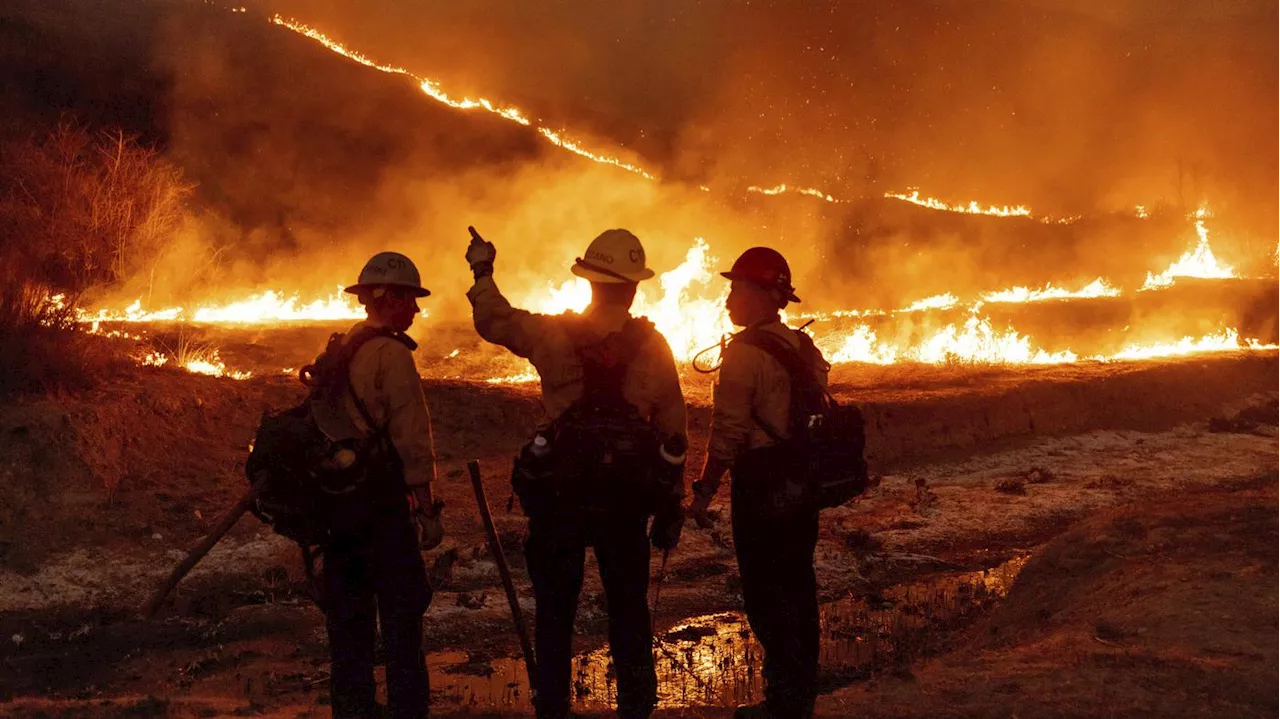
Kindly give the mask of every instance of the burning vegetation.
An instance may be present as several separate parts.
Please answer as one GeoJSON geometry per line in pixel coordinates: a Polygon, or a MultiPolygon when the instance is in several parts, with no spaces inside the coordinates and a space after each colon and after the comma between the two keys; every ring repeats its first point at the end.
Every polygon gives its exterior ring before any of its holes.
{"type": "MultiPolygon", "coordinates": [[[[639,285],[633,311],[653,321],[676,355],[689,415],[690,465],[700,463],[712,419],[710,370],[731,325],[722,270],[746,247],[769,244],[787,255],[802,304],[788,305],[784,321],[804,328],[831,363],[831,393],[863,409],[875,490],[823,516],[818,550],[828,688],[878,678],[822,697],[831,715],[1063,713],[1274,713],[1274,631],[1277,299],[1274,3],[855,3],[420,4],[127,0],[13,0],[0,10],[0,349],[0,444],[10,458],[0,492],[0,660],[12,673],[0,686],[0,713],[35,716],[162,710],[124,697],[185,693],[162,706],[173,715],[325,714],[326,651],[292,545],[243,520],[183,587],[163,628],[130,618],[163,572],[243,493],[245,452],[263,410],[298,402],[298,369],[366,313],[344,287],[372,252],[397,249],[416,262],[431,293],[411,331],[431,413],[447,542],[429,560],[436,597],[424,624],[435,698],[447,710],[507,712],[528,702],[494,565],[472,512],[464,462],[479,458],[504,548],[517,546],[526,518],[497,506],[510,495],[510,462],[541,415],[532,366],[478,338],[464,294],[468,224],[502,246],[497,284],[516,306],[542,313],[583,312],[591,287],[568,272],[587,239],[612,226],[634,230],[658,276],[639,285]],[[1223,634],[1215,617],[1231,614],[1245,631],[1223,634]],[[1175,529],[1177,552],[1155,540],[1175,529]]],[[[760,689],[759,648],[747,640],[730,536],[689,528],[670,564],[658,634],[663,707],[714,717],[760,689]]],[[[576,710],[609,706],[617,682],[605,661],[604,592],[592,576],[584,584],[576,710]]],[[[509,552],[521,594],[530,590],[518,553],[509,552]]]]}
{"type": "MultiPolygon", "coordinates": [[[[1073,288],[1050,281],[1037,286],[977,287],[969,281],[926,298],[900,291],[901,306],[841,306],[838,291],[820,290],[822,305],[817,311],[806,307],[794,319],[809,321],[816,341],[836,363],[956,363],[1057,364],[1091,360],[1127,360],[1214,351],[1274,349],[1275,333],[1256,323],[1242,331],[1228,311],[1211,322],[1201,318],[1191,325],[1144,313],[1105,330],[1113,335],[1101,344],[1073,322],[1047,333],[1035,319],[1036,307],[1107,300],[1132,303],[1138,292],[1168,290],[1180,280],[1234,280],[1241,276],[1217,258],[1210,246],[1209,208],[1201,206],[1186,219],[1193,224],[1196,243],[1164,269],[1147,262],[1146,278],[1139,287],[1135,277],[1098,277],[1073,288]],[[1018,316],[1009,316],[1009,306],[1025,306],[1018,316]],[[1019,325],[1029,317],[1034,330],[1019,325]],[[990,308],[1004,306],[998,318],[990,308]]],[[[81,279],[61,291],[48,290],[49,303],[90,334],[141,342],[146,351],[134,353],[144,364],[162,365],[171,361],[195,371],[245,378],[250,372],[226,369],[212,345],[186,359],[143,338],[147,333],[171,324],[276,326],[299,322],[347,322],[361,317],[361,310],[339,291],[311,297],[286,285],[254,290],[239,298],[207,282],[182,305],[164,306],[142,297],[116,304],[86,302],[85,290],[103,287],[81,279]],[[222,301],[197,300],[202,295],[228,297],[222,301]]],[[[678,359],[686,363],[732,330],[722,307],[725,288],[715,275],[720,256],[739,244],[738,230],[712,216],[701,236],[684,243],[684,256],[637,298],[636,312],[652,318],[670,342],[678,359]],[[727,242],[711,232],[728,232],[734,238],[727,242]]],[[[533,118],[533,113],[480,96],[451,97],[438,81],[374,59],[305,24],[274,15],[271,22],[367,68],[408,79],[429,99],[455,110],[479,110],[521,127],[531,128],[553,146],[609,168],[625,170],[640,181],[667,187],[658,174],[609,154],[586,149],[584,143],[533,118]]],[[[168,249],[154,246],[166,221],[172,226],[188,186],[171,173],[173,189],[160,218],[141,220],[142,230],[115,231],[108,272],[115,285],[149,274],[144,296],[152,297],[156,271],[168,249]],[[142,256],[151,258],[149,268],[131,266],[142,256]]],[[[1084,218],[1035,216],[1028,206],[946,202],[912,189],[907,193],[886,191],[883,198],[931,211],[989,218],[993,221],[1075,224],[1084,218]]],[[[587,282],[534,280],[526,274],[511,291],[531,309],[548,313],[583,310],[589,297],[587,282]]],[[[792,194],[836,204],[854,202],[821,189],[780,184],[769,187],[747,185],[745,193],[766,198],[792,194]]],[[[533,376],[520,365],[500,364],[479,379],[495,382],[527,381],[533,376]]],[[[452,312],[433,313],[432,321],[465,322],[452,312]]],[[[669,253],[683,244],[668,231],[662,244],[669,253]]],[[[714,197],[720,192],[699,184],[695,193],[714,197]]],[[[1146,222],[1151,216],[1145,205],[1132,215],[1146,222]]],[[[330,287],[348,279],[335,273],[326,279],[330,287]]],[[[1076,271],[1089,273],[1087,257],[1076,271]]],[[[1186,224],[1165,222],[1176,232],[1186,224]]],[[[697,226],[698,218],[680,224],[697,226]]]]}

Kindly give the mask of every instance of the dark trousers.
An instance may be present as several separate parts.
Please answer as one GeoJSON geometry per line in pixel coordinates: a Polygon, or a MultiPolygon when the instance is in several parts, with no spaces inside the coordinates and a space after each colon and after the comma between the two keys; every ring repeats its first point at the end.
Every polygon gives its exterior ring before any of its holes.
{"type": "Polygon", "coordinates": [[[584,575],[585,550],[590,545],[594,551],[607,601],[610,649],[617,675],[619,715],[623,717],[647,717],[656,703],[656,681],[649,610],[647,604],[649,549],[644,515],[588,519],[566,518],[562,513],[531,518],[525,553],[536,601],[535,646],[537,665],[537,717],[567,717],[570,705],[572,642],[577,605],[584,575]]]}
{"type": "Polygon", "coordinates": [[[374,670],[376,637],[379,620],[385,652],[388,705],[391,718],[418,719],[428,716],[429,686],[422,645],[422,617],[432,598],[414,527],[406,507],[375,520],[360,534],[341,537],[324,550],[324,577],[327,627],[331,654],[331,700],[334,718],[377,717],[374,670]]]}
{"type": "Polygon", "coordinates": [[[750,627],[764,650],[763,669],[766,703],[772,715],[783,717],[808,717],[812,712],[818,673],[820,634],[814,556],[818,532],[818,514],[816,509],[793,509],[780,514],[751,476],[741,477],[736,471],[732,485],[732,527],[746,613],[750,627]]]}

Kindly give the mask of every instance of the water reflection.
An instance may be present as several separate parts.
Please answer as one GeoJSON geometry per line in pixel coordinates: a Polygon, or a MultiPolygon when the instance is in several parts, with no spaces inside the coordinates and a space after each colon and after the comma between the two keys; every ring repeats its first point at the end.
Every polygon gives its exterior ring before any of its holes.
{"type": "MultiPolygon", "coordinates": [[[[824,691],[878,672],[899,670],[936,649],[944,631],[961,627],[986,612],[1006,593],[1028,558],[1021,556],[989,570],[935,577],[920,582],[896,586],[875,597],[848,597],[821,606],[822,643],[821,666],[824,691]]],[[[760,651],[741,612],[729,612],[691,618],[654,639],[660,707],[731,706],[761,699],[760,651]]],[[[523,663],[517,659],[502,659],[490,662],[468,662],[465,652],[436,653],[430,658],[433,686],[443,688],[443,700],[469,709],[528,709],[528,685],[523,663]]],[[[607,709],[616,703],[616,676],[606,647],[579,655],[574,661],[574,708],[587,711],[607,709]]]]}

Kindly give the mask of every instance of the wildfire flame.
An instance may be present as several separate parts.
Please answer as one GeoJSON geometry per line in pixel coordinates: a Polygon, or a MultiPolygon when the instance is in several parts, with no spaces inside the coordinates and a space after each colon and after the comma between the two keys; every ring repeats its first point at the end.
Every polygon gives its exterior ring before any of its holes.
{"type": "Polygon", "coordinates": [[[96,327],[103,322],[129,323],[188,322],[211,324],[257,324],[299,321],[326,321],[364,318],[365,313],[352,296],[339,289],[327,297],[307,303],[301,302],[297,294],[287,296],[282,292],[271,290],[226,304],[206,304],[189,311],[180,306],[151,311],[143,309],[140,297],[122,310],[97,309],[93,312],[76,309],[78,322],[96,327]]]}
{"type": "MultiPolygon", "coordinates": [[[[1117,296],[1120,292],[1101,277],[1075,292],[1049,284],[1037,289],[1020,286],[986,294],[971,304],[964,322],[951,324],[912,344],[882,341],[867,323],[850,328],[814,328],[815,340],[835,363],[862,362],[888,365],[897,362],[989,362],[1019,364],[1049,364],[1075,362],[1082,358],[1070,350],[1048,352],[1011,327],[999,331],[980,311],[983,303],[1021,303],[1057,299],[1117,296]]],[[[700,349],[713,345],[733,328],[722,305],[728,287],[716,282],[711,268],[715,261],[706,242],[698,237],[679,266],[659,277],[657,288],[641,286],[634,305],[635,314],[648,316],[666,337],[678,361],[689,361],[700,349]]],[[[145,310],[140,299],[121,310],[75,311],[86,331],[138,339],[138,335],[101,330],[102,323],[178,322],[260,324],[308,320],[344,320],[361,318],[364,311],[342,292],[304,304],[296,294],[268,291],[232,303],[145,310]]],[[[421,77],[401,67],[381,64],[306,25],[276,15],[270,20],[364,66],[411,79],[431,99],[460,110],[482,110],[535,130],[550,143],[598,163],[611,165],[651,180],[655,177],[639,166],[589,150],[563,132],[545,127],[517,108],[479,97],[452,98],[433,80],[421,77]]],[[[1202,337],[1128,346],[1112,355],[1087,358],[1101,361],[1145,359],[1212,351],[1277,349],[1253,339],[1241,339],[1236,329],[1226,328],[1202,337]]],[[[1202,208],[1193,215],[1199,243],[1159,275],[1148,274],[1143,290],[1169,287],[1176,277],[1235,278],[1234,269],[1220,264],[1210,249],[1205,220],[1209,214],[1202,208]]],[[[935,210],[1000,217],[1029,217],[1044,222],[1073,222],[1076,218],[1034,218],[1028,206],[988,205],[974,201],[956,205],[923,195],[911,187],[909,193],[887,193],[883,196],[935,210]]],[[[524,304],[546,313],[584,310],[590,299],[590,283],[576,278],[558,286],[549,285],[524,304]]],[[[859,318],[955,308],[961,301],[949,292],[892,311],[847,309],[811,316],[816,319],[859,318]]],[[[199,356],[182,358],[181,365],[189,371],[242,380],[250,373],[229,371],[213,349],[199,356]]],[[[833,204],[843,201],[820,189],[780,184],[772,187],[750,186],[747,191],[770,196],[791,193],[812,196],[833,204]]],[[[494,384],[537,381],[535,372],[529,371],[486,379],[494,384]]],[[[180,364],[165,353],[152,352],[138,359],[144,365],[180,364]]],[[[1147,217],[1146,207],[1136,207],[1137,217],[1147,217]]]]}
{"type": "Polygon", "coordinates": [[[1193,216],[1195,220],[1195,228],[1198,238],[1197,246],[1184,254],[1167,269],[1158,275],[1148,274],[1141,290],[1149,290],[1167,287],[1173,285],[1176,277],[1186,277],[1220,279],[1237,277],[1233,267],[1220,264],[1210,248],[1208,231],[1204,223],[1209,214],[1205,208],[1200,208],[1193,216]]]}
{"type": "Polygon", "coordinates": [[[276,14],[271,18],[271,22],[318,42],[331,51],[368,67],[386,73],[404,76],[412,80],[427,96],[451,107],[464,110],[481,109],[521,125],[534,127],[548,141],[562,148],[598,163],[611,165],[649,179],[655,179],[651,174],[639,167],[616,158],[591,151],[561,132],[543,126],[531,120],[518,108],[501,105],[483,97],[477,98],[464,97],[460,100],[454,99],[444,92],[437,81],[419,76],[401,67],[381,64],[359,52],[346,47],[318,30],[307,25],[276,14]]]}
{"type": "Polygon", "coordinates": [[[441,90],[437,82],[429,79],[422,79],[419,85],[420,89],[426,94],[436,100],[452,107],[465,110],[478,108],[483,109],[520,124],[528,126],[532,123],[515,107],[499,107],[486,98],[454,100],[441,90]]]}
{"type": "Polygon", "coordinates": [[[955,306],[958,302],[958,298],[950,293],[945,293],[916,301],[907,307],[896,311],[905,313],[923,311],[934,309],[948,309],[955,306]]]}
{"type": "Polygon", "coordinates": [[[830,203],[839,203],[843,201],[834,197],[830,194],[816,188],[800,187],[790,187],[785,184],[780,184],[770,188],[764,188],[753,185],[748,187],[746,191],[771,196],[775,196],[790,192],[816,197],[830,203]]]}
{"type": "Polygon", "coordinates": [[[914,346],[900,347],[879,341],[875,331],[865,325],[858,325],[847,337],[821,338],[817,342],[831,358],[832,363],[860,362],[878,364],[892,364],[903,361],[910,361],[936,364],[957,362],[1025,364],[1053,364],[1075,362],[1079,357],[1070,350],[1052,354],[1032,347],[1030,339],[1011,329],[1001,332],[994,329],[989,319],[973,313],[960,327],[951,324],[914,346]]]}
{"type": "MultiPolygon", "coordinates": [[[[228,370],[224,362],[220,359],[218,350],[214,349],[184,359],[180,364],[182,368],[192,373],[241,380],[249,379],[253,373],[228,370]]],[[[166,353],[152,351],[138,358],[139,363],[144,366],[163,367],[169,364],[171,358],[166,353]]],[[[290,373],[291,369],[284,372],[290,373]]]]}
{"type": "MultiPolygon", "coordinates": [[[[650,295],[643,284],[638,291],[632,309],[634,315],[648,317],[667,340],[677,360],[688,361],[701,349],[718,341],[721,335],[733,331],[724,306],[727,288],[722,288],[714,299],[705,299],[694,291],[695,286],[709,284],[715,277],[712,268],[718,260],[710,254],[709,246],[703,238],[696,238],[682,263],[674,269],[659,276],[658,283],[660,291],[656,296],[650,295]]],[[[525,304],[543,314],[557,314],[567,311],[581,312],[588,306],[591,296],[590,283],[582,278],[575,278],[558,285],[551,285],[527,298],[525,304]]]]}
{"type": "Polygon", "coordinates": [[[982,301],[992,303],[1023,303],[1057,299],[1110,297],[1119,296],[1121,291],[1111,286],[1104,278],[1100,277],[1079,290],[1071,291],[1047,283],[1042,289],[1035,289],[1019,286],[983,295],[982,301]]]}
{"type": "Polygon", "coordinates": [[[1217,333],[1212,333],[1197,339],[1188,336],[1172,343],[1154,343],[1146,345],[1130,345],[1118,352],[1104,359],[1117,360],[1132,360],[1183,355],[1201,352],[1222,351],[1231,351],[1243,349],[1258,350],[1275,349],[1277,345],[1265,345],[1254,339],[1247,340],[1242,345],[1236,329],[1225,329],[1217,333]]]}
{"type": "Polygon", "coordinates": [[[983,206],[975,200],[965,204],[949,204],[931,197],[921,197],[919,190],[914,188],[910,188],[910,194],[886,192],[885,197],[904,201],[931,209],[971,214],[978,214],[1005,217],[1031,217],[1030,208],[1021,205],[1015,206],[983,206]]]}

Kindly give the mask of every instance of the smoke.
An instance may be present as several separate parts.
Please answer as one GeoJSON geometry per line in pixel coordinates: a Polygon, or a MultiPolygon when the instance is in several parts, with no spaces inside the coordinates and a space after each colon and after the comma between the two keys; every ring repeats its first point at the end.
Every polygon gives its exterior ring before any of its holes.
{"type": "Polygon", "coordinates": [[[158,274],[173,299],[276,288],[325,293],[353,279],[364,259],[382,249],[399,249],[417,260],[434,295],[424,303],[434,318],[465,318],[467,224],[499,244],[499,281],[514,297],[568,278],[567,266],[602,229],[622,226],[638,233],[659,273],[678,265],[695,237],[705,237],[724,267],[745,247],[767,243],[785,251],[807,307],[897,307],[940,291],[973,294],[1017,284],[1083,284],[1100,275],[1130,286],[1195,243],[1184,214],[1206,200],[1214,211],[1214,250],[1231,263],[1274,254],[1277,207],[1276,7],[1262,2],[1086,2],[942,0],[914,3],[663,2],[367,2],[356,5],[328,0],[266,0],[242,14],[199,3],[127,2],[129,18],[152,15],[144,70],[164,78],[157,113],[168,152],[199,185],[200,206],[158,274]],[[601,151],[641,162],[664,180],[653,182],[563,153],[530,130],[481,112],[458,112],[427,99],[408,79],[369,70],[265,21],[262,14],[276,11],[308,23],[376,59],[440,81],[452,95],[482,95],[517,107],[601,151]],[[1104,215],[1072,225],[950,215],[880,198],[912,186],[947,200],[1030,205],[1038,216],[1104,215]],[[780,183],[819,187],[851,202],[832,204],[804,196],[763,197],[743,190],[780,183]],[[1129,220],[1136,204],[1165,210],[1155,221],[1129,220]]]}
{"type": "Polygon", "coordinates": [[[1070,215],[1168,201],[1192,206],[1207,199],[1276,221],[1277,6],[1260,0],[1236,3],[1148,0],[1025,3],[996,0],[934,0],[910,3],[625,1],[620,3],[483,1],[472,3],[269,0],[265,7],[316,25],[366,51],[468,92],[503,98],[572,129],[603,134],[639,151],[666,175],[721,183],[817,185],[849,197],[917,185],[938,196],[1033,206],[1045,214],[1070,215]]]}

